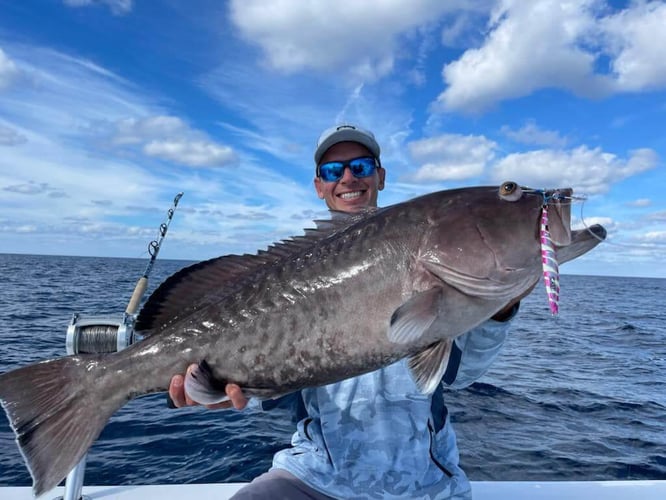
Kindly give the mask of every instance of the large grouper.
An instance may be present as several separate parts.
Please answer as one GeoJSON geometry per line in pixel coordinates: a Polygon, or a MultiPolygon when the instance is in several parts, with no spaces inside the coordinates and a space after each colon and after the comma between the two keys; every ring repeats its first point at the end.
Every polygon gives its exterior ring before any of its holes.
{"type": "Polygon", "coordinates": [[[434,390],[441,379],[453,339],[490,318],[516,299],[529,293],[543,274],[539,224],[543,208],[548,209],[550,238],[561,263],[592,250],[607,234],[602,226],[571,232],[570,224],[571,189],[533,190],[508,181],[500,186],[473,187],[436,192],[384,208],[318,222],[316,228],[253,255],[225,256],[189,266],[171,276],[151,295],[137,317],[134,327],[144,339],[117,353],[76,355],[41,362],[0,374],[0,397],[33,480],[36,496],[55,487],[85,454],[115,411],[138,396],[167,390],[172,375],[185,372],[189,364],[199,364],[185,382],[189,394],[201,404],[223,400],[226,383],[237,383],[247,397],[272,398],[307,387],[323,385],[379,369],[408,356],[413,376],[425,394],[434,390]]]}

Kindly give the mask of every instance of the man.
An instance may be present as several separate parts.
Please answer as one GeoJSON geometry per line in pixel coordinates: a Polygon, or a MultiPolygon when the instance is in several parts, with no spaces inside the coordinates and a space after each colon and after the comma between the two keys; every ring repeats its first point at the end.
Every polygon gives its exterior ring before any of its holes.
{"type": "MultiPolygon", "coordinates": [[[[274,401],[262,401],[263,410],[278,407],[292,408],[299,421],[290,447],[274,455],[273,468],[236,493],[235,499],[313,498],[406,498],[471,499],[470,484],[461,468],[456,440],[443,400],[442,387],[429,396],[419,392],[408,370],[405,359],[380,370],[322,387],[305,389],[274,401]]],[[[377,205],[378,192],[384,188],[385,171],[380,162],[380,148],[372,133],[352,125],[340,125],[324,132],[318,142],[314,157],[316,166],[315,190],[331,210],[353,213],[377,205]]],[[[483,375],[497,355],[507,336],[508,322],[518,310],[518,298],[492,319],[459,337],[455,341],[442,382],[453,389],[465,387],[483,375]]],[[[183,376],[178,375],[172,378],[169,394],[177,407],[193,403],[183,391],[183,376]]],[[[231,401],[209,406],[244,408],[248,403],[238,386],[229,383],[226,390],[231,401]]]]}

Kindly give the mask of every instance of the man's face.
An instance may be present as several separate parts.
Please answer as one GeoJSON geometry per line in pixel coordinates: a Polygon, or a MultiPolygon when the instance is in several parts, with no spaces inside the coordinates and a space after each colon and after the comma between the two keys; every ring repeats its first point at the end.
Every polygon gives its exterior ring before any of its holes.
{"type": "MultiPolygon", "coordinates": [[[[349,168],[345,168],[343,175],[338,181],[326,182],[316,177],[314,183],[319,198],[324,199],[329,209],[347,212],[357,212],[367,207],[377,207],[378,192],[384,188],[385,170],[380,167],[371,176],[360,178],[354,177],[349,168]]],[[[322,157],[320,164],[332,161],[343,161],[366,156],[372,156],[368,149],[356,142],[341,142],[328,149],[322,157]]]]}

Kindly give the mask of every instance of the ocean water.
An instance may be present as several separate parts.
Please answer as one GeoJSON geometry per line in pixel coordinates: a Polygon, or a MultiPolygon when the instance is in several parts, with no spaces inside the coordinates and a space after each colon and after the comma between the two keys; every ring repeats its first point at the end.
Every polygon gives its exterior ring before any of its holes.
{"type": "MultiPolygon", "coordinates": [[[[458,436],[462,465],[472,480],[575,480],[666,479],[666,279],[573,276],[564,274],[561,279],[561,311],[559,317],[551,317],[541,285],[524,300],[507,344],[489,372],[470,388],[446,393],[446,401],[458,436]]],[[[212,411],[199,408],[167,410],[164,395],[152,395],[134,400],[114,415],[88,454],[85,484],[146,484],[247,481],[269,468],[273,453],[288,445],[294,425],[287,413],[225,410],[212,411]]],[[[65,355],[65,330],[73,314],[117,314],[124,311],[137,280],[146,267],[147,260],[18,255],[0,254],[0,373],[34,361],[65,355]]],[[[32,484],[3,411],[0,414],[0,486],[32,484]]],[[[149,291],[188,262],[158,260],[151,276],[149,291]]]]}

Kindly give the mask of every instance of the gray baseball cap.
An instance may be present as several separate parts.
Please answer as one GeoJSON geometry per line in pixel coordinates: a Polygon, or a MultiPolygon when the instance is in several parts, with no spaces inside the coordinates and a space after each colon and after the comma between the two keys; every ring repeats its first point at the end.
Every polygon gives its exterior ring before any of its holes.
{"type": "Polygon", "coordinates": [[[380,155],[380,148],[372,132],[350,124],[342,124],[326,130],[322,133],[318,141],[314,156],[315,164],[318,165],[322,157],[327,150],[334,145],[341,142],[356,142],[361,144],[367,148],[377,159],[380,155]]]}

